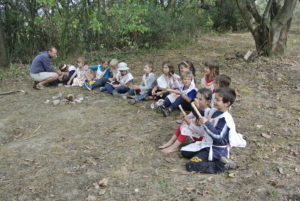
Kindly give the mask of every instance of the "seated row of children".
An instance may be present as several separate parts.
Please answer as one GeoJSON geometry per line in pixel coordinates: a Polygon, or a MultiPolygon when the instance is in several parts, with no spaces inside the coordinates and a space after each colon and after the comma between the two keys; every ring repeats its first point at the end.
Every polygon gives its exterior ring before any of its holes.
{"type": "Polygon", "coordinates": [[[156,105],[156,110],[166,116],[176,109],[180,107],[182,120],[169,141],[159,147],[163,153],[168,154],[179,150],[180,147],[188,138],[194,142],[181,148],[181,154],[191,160],[186,165],[187,171],[198,171],[210,173],[217,173],[229,169],[236,169],[235,163],[229,159],[229,153],[230,147],[246,147],[246,142],[241,135],[236,132],[234,122],[228,110],[234,102],[236,98],[236,94],[234,90],[230,88],[231,78],[223,74],[219,75],[219,63],[215,60],[207,60],[204,64],[204,76],[201,80],[201,87],[198,91],[195,84],[195,69],[191,61],[182,61],[178,66],[180,76],[175,74],[173,64],[168,61],[162,63],[162,74],[157,79],[153,72],[153,64],[149,62],[145,64],[141,84],[137,85],[132,82],[134,78],[130,72],[126,63],[122,62],[119,63],[116,59],[109,61],[104,61],[99,65],[89,67],[85,65],[84,59],[78,58],[78,67],[76,70],[72,67],[68,74],[69,79],[66,83],[73,86],[84,86],[89,90],[99,87],[101,92],[105,91],[118,97],[122,97],[128,99],[128,103],[133,104],[145,99],[159,101],[156,105]],[[93,76],[90,70],[95,70],[97,75],[93,76]],[[186,111],[191,111],[187,115],[186,111]]]}

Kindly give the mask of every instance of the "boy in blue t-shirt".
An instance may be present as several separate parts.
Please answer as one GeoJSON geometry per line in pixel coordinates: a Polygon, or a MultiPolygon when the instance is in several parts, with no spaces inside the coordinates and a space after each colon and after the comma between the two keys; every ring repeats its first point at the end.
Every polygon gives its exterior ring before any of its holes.
{"type": "Polygon", "coordinates": [[[94,82],[93,84],[86,83],[84,84],[87,89],[91,91],[93,88],[98,87],[104,86],[107,82],[111,75],[110,68],[109,66],[108,68],[108,62],[107,60],[103,60],[102,62],[101,60],[101,65],[97,65],[89,66],[90,69],[94,71],[96,71],[96,75],[94,79],[93,78],[94,82]]]}
{"type": "Polygon", "coordinates": [[[191,105],[190,103],[195,99],[197,92],[197,88],[194,87],[196,86],[192,84],[192,82],[194,78],[192,74],[190,73],[185,73],[181,76],[182,82],[182,86],[177,89],[178,90],[168,89],[168,90],[171,94],[167,96],[163,103],[163,105],[159,107],[159,109],[163,114],[165,117],[167,116],[175,109],[180,105],[186,110],[190,111],[192,110],[191,105]]]}
{"type": "Polygon", "coordinates": [[[228,147],[230,144],[229,139],[230,127],[235,131],[235,126],[233,120],[231,116],[228,112],[228,108],[233,104],[236,98],[236,94],[234,90],[230,88],[219,88],[216,92],[216,96],[214,105],[216,110],[212,115],[210,120],[204,117],[200,118],[197,123],[199,125],[203,125],[205,131],[212,139],[212,146],[208,148],[205,148],[198,152],[195,156],[191,158],[191,161],[186,164],[186,169],[189,171],[196,171],[210,173],[214,174],[220,172],[230,169],[236,169],[236,166],[233,161],[227,158],[228,156],[228,147]]]}

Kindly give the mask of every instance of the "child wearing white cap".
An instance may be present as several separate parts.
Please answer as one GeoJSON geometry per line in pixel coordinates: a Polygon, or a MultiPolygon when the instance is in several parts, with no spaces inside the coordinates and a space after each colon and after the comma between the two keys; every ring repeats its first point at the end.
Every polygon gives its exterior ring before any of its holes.
{"type": "Polygon", "coordinates": [[[114,95],[115,96],[119,96],[125,93],[130,90],[129,86],[131,85],[134,78],[130,72],[129,71],[128,72],[129,68],[125,62],[120,62],[118,65],[118,73],[117,73],[115,81],[111,82],[108,82],[102,89],[101,87],[101,91],[106,91],[109,93],[114,95]]]}

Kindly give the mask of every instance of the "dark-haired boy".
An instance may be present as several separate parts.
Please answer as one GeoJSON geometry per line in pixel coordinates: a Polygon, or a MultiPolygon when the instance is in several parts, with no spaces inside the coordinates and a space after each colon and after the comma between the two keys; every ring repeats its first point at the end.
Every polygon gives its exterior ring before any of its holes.
{"type": "MultiPolygon", "coordinates": [[[[207,118],[203,117],[198,120],[199,125],[203,125],[205,131],[212,139],[212,145],[208,148],[204,148],[193,157],[191,159],[186,165],[186,169],[189,171],[196,171],[210,173],[216,173],[221,172],[228,169],[235,169],[236,165],[228,158],[229,152],[229,148],[231,145],[231,140],[229,140],[231,136],[237,136],[238,134],[236,133],[234,121],[233,121],[232,117],[228,111],[228,109],[234,102],[236,98],[236,94],[234,90],[230,88],[219,88],[216,92],[216,96],[214,105],[215,107],[215,111],[212,116],[212,120],[208,120],[207,118]]],[[[232,142],[235,144],[238,142],[232,142]]],[[[232,139],[236,139],[235,137],[232,139]]]]}
{"type": "Polygon", "coordinates": [[[217,89],[225,87],[229,88],[228,87],[230,86],[231,82],[231,78],[228,76],[224,74],[220,74],[222,75],[218,75],[215,80],[214,84],[214,88],[212,96],[212,99],[210,107],[213,108],[214,106],[215,93],[217,89]]]}

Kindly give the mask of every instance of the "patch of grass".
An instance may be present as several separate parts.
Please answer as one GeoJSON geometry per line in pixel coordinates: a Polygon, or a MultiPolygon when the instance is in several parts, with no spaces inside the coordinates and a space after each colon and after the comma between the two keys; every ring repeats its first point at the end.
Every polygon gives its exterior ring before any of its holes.
{"type": "Polygon", "coordinates": [[[158,181],[159,187],[159,188],[162,192],[166,192],[168,189],[169,185],[167,181],[165,180],[160,180],[158,181]]]}
{"type": "Polygon", "coordinates": [[[271,189],[273,190],[267,190],[266,193],[268,196],[273,197],[278,197],[279,193],[277,190],[271,189]]]}

